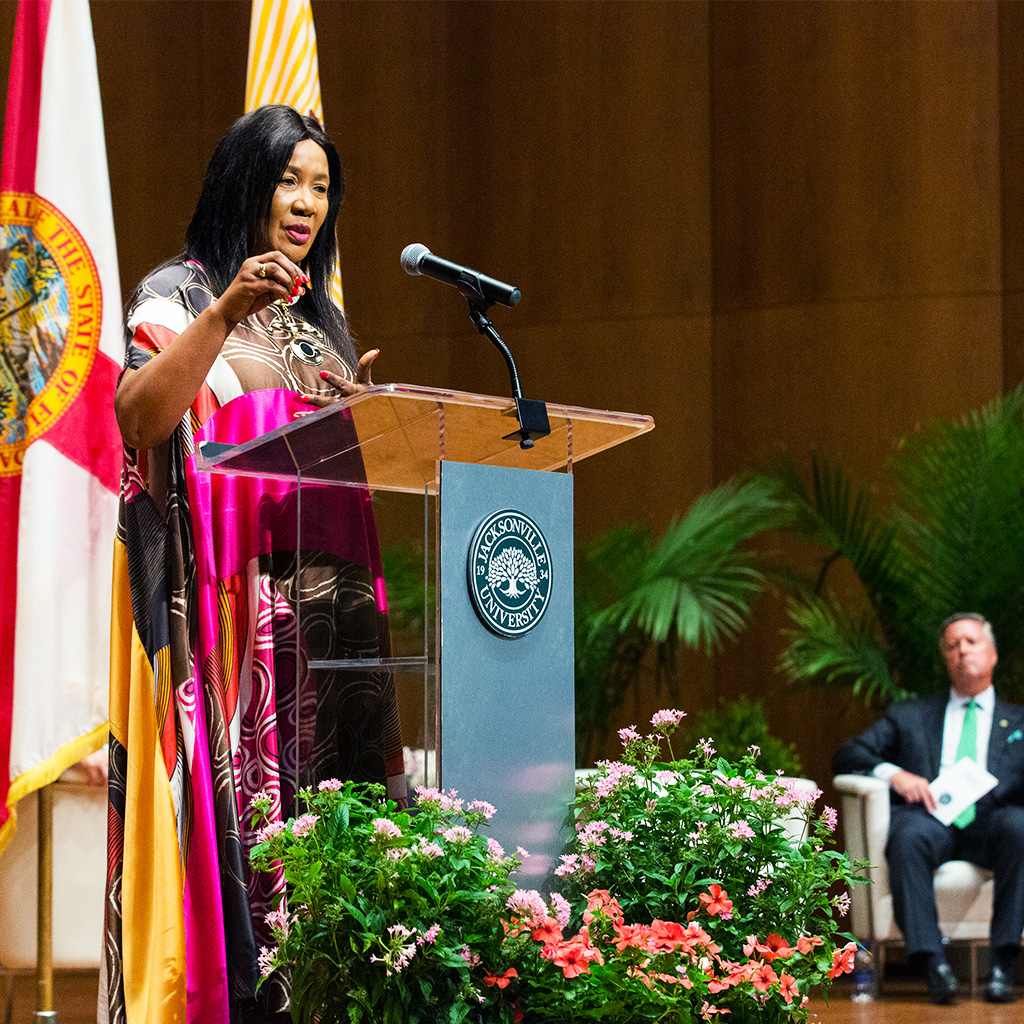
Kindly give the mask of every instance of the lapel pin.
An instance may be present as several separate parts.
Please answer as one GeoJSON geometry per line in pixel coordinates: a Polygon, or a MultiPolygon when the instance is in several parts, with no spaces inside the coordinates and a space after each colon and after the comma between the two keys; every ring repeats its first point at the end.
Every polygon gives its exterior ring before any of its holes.
{"type": "Polygon", "coordinates": [[[1008,720],[1006,719],[1001,719],[999,723],[1000,727],[1005,729],[1008,725],[1008,720]]]}

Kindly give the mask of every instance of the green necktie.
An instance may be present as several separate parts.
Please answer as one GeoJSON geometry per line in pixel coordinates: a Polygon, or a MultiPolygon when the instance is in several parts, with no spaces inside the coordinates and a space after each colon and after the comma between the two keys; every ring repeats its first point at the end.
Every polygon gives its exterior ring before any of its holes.
{"type": "MultiPolygon", "coordinates": [[[[956,753],[956,760],[966,757],[975,760],[977,753],[977,704],[972,698],[966,706],[960,739],[956,753]]],[[[955,818],[953,824],[959,828],[963,828],[970,824],[975,818],[976,812],[975,805],[971,804],[955,818]]]]}

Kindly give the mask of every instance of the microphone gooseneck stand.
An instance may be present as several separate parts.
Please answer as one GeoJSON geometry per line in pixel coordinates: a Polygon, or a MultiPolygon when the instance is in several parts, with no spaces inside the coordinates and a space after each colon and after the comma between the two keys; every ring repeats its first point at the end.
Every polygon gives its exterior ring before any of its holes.
{"type": "Polygon", "coordinates": [[[504,436],[506,440],[518,438],[521,449],[528,450],[534,446],[534,439],[550,435],[550,426],[545,401],[527,399],[523,397],[518,374],[511,351],[501,338],[486,312],[493,303],[488,303],[470,275],[466,275],[458,286],[467,299],[471,318],[478,331],[487,338],[498,349],[505,361],[509,373],[511,390],[516,409],[516,417],[520,425],[520,429],[504,436]]]}

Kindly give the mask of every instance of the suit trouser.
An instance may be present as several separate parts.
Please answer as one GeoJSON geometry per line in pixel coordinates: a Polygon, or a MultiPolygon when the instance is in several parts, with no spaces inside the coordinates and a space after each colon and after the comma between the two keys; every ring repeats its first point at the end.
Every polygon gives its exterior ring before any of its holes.
{"type": "Polygon", "coordinates": [[[1024,928],[1024,808],[1015,806],[979,808],[975,821],[963,829],[943,825],[920,804],[893,806],[886,852],[895,918],[905,940],[908,953],[939,953],[942,949],[942,936],[939,930],[933,879],[934,871],[946,861],[958,859],[966,860],[994,872],[993,915],[990,928],[990,942],[992,950],[1019,946],[1024,928]]]}

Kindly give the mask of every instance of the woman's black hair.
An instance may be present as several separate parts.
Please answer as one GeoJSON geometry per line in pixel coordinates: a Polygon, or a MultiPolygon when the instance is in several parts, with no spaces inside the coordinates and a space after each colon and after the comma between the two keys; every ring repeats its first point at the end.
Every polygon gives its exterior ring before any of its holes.
{"type": "Polygon", "coordinates": [[[322,329],[334,348],[355,368],[356,352],[345,316],[330,299],[331,277],[336,258],[336,222],[344,191],[343,175],[338,153],[318,122],[288,106],[270,105],[259,108],[237,119],[220,140],[207,167],[202,190],[186,234],[185,257],[199,261],[207,272],[213,291],[219,296],[229,286],[245,259],[264,250],[273,196],[297,144],[310,138],[325,152],[329,169],[328,211],[306,258],[305,269],[312,283],[293,308],[302,318],[322,329]]]}

